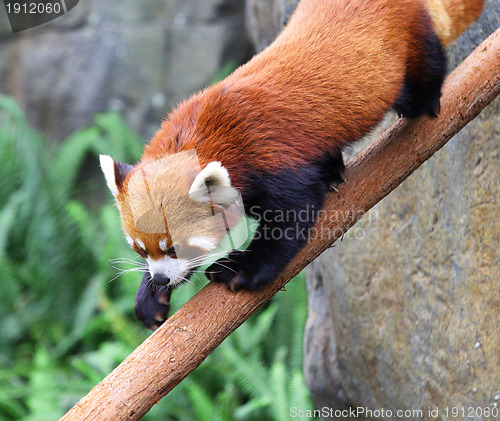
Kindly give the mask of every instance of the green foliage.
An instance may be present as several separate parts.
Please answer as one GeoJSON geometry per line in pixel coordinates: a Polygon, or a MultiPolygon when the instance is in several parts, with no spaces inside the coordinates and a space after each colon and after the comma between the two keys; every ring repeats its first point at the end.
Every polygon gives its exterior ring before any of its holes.
{"type": "MultiPolygon", "coordinates": [[[[140,283],[141,275],[130,271],[111,282],[117,271],[108,262],[117,257],[136,258],[124,240],[117,211],[109,199],[105,205],[92,210],[80,198],[83,165],[98,174],[98,153],[106,153],[123,162],[136,162],[142,150],[142,144],[116,113],[97,114],[93,126],[76,132],[58,147],[49,148],[40,135],[31,129],[23,113],[12,99],[0,96],[0,256],[0,319],[0,420],[54,420],[61,416],[142,342],[149,333],[135,319],[133,311],[135,293],[140,283]]],[[[312,408],[302,373],[302,338],[307,305],[304,279],[302,275],[233,334],[196,370],[145,416],[144,420],[287,420],[289,407],[312,408]]],[[[176,290],[173,297],[175,308],[187,301],[207,280],[197,275],[192,282],[176,290]]]]}

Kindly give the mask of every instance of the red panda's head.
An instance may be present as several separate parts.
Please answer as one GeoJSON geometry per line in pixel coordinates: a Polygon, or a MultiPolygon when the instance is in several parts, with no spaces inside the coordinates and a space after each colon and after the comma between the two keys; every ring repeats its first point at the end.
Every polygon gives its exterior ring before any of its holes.
{"type": "Polygon", "coordinates": [[[144,160],[134,167],[114,161],[110,156],[101,155],[100,162],[108,186],[115,197],[126,239],[130,246],[147,261],[153,282],[158,285],[177,286],[189,277],[193,269],[201,265],[205,257],[215,250],[228,230],[234,226],[244,212],[238,191],[232,187],[227,170],[217,161],[210,162],[202,170],[194,150],[170,155],[158,160],[144,160]]]}

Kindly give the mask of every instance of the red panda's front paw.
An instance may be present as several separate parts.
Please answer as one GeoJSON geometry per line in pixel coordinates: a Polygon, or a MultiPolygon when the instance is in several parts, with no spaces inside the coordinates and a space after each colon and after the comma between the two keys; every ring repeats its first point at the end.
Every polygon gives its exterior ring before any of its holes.
{"type": "Polygon", "coordinates": [[[225,283],[228,287],[228,288],[234,292],[241,289],[251,289],[252,281],[252,276],[240,268],[239,260],[243,253],[237,251],[233,251],[226,257],[218,260],[207,268],[205,272],[206,275],[211,281],[225,283]]]}
{"type": "Polygon", "coordinates": [[[257,282],[254,276],[244,269],[239,269],[235,262],[227,259],[220,259],[206,269],[206,275],[211,281],[224,283],[231,291],[235,292],[242,289],[251,290],[255,290],[261,288],[264,284],[257,282]]]}
{"type": "Polygon", "coordinates": [[[206,269],[205,274],[212,282],[217,282],[224,283],[228,285],[231,280],[238,272],[238,265],[235,259],[230,255],[227,257],[221,258],[215,262],[206,269]]]}
{"type": "Polygon", "coordinates": [[[205,269],[205,274],[208,279],[214,282],[222,282],[226,283],[229,278],[233,275],[236,274],[240,266],[240,261],[242,257],[242,252],[237,250],[233,250],[225,257],[220,258],[205,269]]]}
{"type": "Polygon", "coordinates": [[[157,288],[151,288],[150,283],[143,283],[136,294],[135,311],[136,317],[149,329],[154,330],[158,328],[168,317],[170,305],[171,289],[166,290],[157,288]]]}
{"type": "Polygon", "coordinates": [[[235,292],[241,289],[251,289],[252,281],[252,277],[246,272],[240,269],[237,273],[235,270],[224,268],[216,263],[208,268],[206,272],[207,277],[214,282],[218,282],[225,283],[231,291],[235,292]]]}
{"type": "Polygon", "coordinates": [[[227,283],[228,288],[232,291],[235,292],[242,289],[252,290],[253,280],[250,274],[243,270],[240,270],[237,274],[232,277],[227,283]]]}
{"type": "Polygon", "coordinates": [[[249,290],[257,290],[262,288],[271,283],[281,271],[281,267],[270,265],[262,265],[250,259],[248,255],[243,254],[242,252],[234,251],[224,258],[218,260],[207,268],[205,272],[207,278],[214,282],[218,282],[226,284],[229,289],[234,292],[242,289],[249,290]]]}

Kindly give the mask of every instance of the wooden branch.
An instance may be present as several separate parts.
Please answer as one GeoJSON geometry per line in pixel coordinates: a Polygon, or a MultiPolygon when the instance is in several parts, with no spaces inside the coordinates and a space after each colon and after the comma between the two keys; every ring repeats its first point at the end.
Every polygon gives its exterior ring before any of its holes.
{"type": "Polygon", "coordinates": [[[263,304],[353,225],[362,215],[394,189],[472,119],[497,96],[500,90],[500,30],[497,30],[472,53],[446,80],[443,91],[441,116],[437,119],[423,118],[416,121],[399,120],[348,165],[347,180],[336,193],[327,197],[326,212],[315,227],[321,235],[315,236],[271,286],[256,292],[241,291],[237,293],[229,292],[224,285],[210,283],[172,316],[109,375],[95,387],[61,419],[64,420],[137,420],[193,370],[228,336],[263,304]]]}

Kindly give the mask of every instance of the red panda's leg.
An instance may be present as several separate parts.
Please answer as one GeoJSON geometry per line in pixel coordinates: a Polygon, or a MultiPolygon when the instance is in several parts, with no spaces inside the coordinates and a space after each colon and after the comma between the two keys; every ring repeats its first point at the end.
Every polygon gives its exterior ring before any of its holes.
{"type": "Polygon", "coordinates": [[[444,51],[436,34],[431,29],[427,34],[423,35],[420,45],[420,59],[417,66],[414,62],[408,66],[402,91],[393,106],[394,109],[400,116],[412,118],[416,118],[424,115],[437,116],[440,110],[440,104],[441,88],[445,77],[446,67],[446,59],[444,51]]]}
{"type": "Polygon", "coordinates": [[[142,282],[136,295],[135,308],[135,312],[137,319],[141,321],[148,329],[155,329],[161,325],[168,317],[172,288],[161,288],[153,284],[149,271],[145,272],[142,282]]]}
{"type": "Polygon", "coordinates": [[[328,154],[327,157],[322,159],[321,168],[322,166],[324,174],[323,181],[328,185],[329,190],[337,192],[340,185],[346,181],[345,174],[345,166],[342,154],[340,150],[332,154],[328,154]]]}

